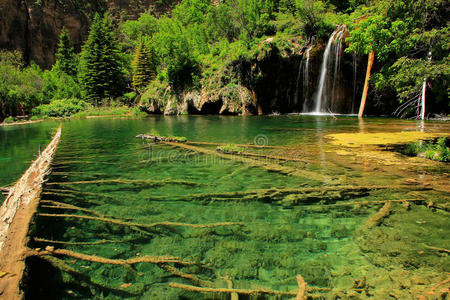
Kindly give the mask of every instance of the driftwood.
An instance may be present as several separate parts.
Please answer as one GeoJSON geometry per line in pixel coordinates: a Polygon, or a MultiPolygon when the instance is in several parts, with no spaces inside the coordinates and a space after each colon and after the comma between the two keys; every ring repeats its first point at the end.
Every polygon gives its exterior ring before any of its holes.
{"type": "Polygon", "coordinates": [[[219,147],[216,151],[226,154],[234,155],[238,155],[246,157],[251,157],[269,159],[274,160],[289,161],[305,163],[309,163],[305,159],[301,159],[292,155],[272,155],[260,153],[244,152],[234,152],[225,151],[220,148],[219,147]]]}
{"type": "Polygon", "coordinates": [[[101,240],[93,242],[77,242],[59,241],[51,240],[35,237],[32,239],[36,242],[48,243],[53,244],[57,244],[76,245],[95,245],[113,243],[124,243],[124,241],[105,240],[101,240]]]}
{"type": "Polygon", "coordinates": [[[366,229],[370,229],[376,226],[380,225],[384,218],[388,216],[390,213],[391,205],[391,201],[389,201],[384,204],[384,205],[380,210],[369,218],[364,225],[364,226],[366,229]]]}
{"type": "Polygon", "coordinates": [[[105,264],[118,265],[131,265],[141,263],[163,264],[166,263],[175,263],[181,265],[196,265],[200,263],[197,263],[183,260],[177,257],[169,256],[143,256],[127,259],[111,259],[93,255],[89,255],[68,250],[64,249],[53,249],[53,247],[46,247],[46,250],[38,250],[40,251],[29,249],[23,253],[23,259],[28,257],[35,256],[57,255],[61,255],[71,257],[80,260],[99,263],[105,264]]]}
{"type": "Polygon", "coordinates": [[[40,207],[51,208],[60,209],[64,209],[80,211],[95,215],[96,216],[101,217],[105,217],[104,215],[98,212],[93,210],[87,209],[73,205],[55,201],[51,200],[41,200],[40,202],[45,204],[40,207]],[[49,205],[44,205],[46,204],[51,204],[49,205]]]}
{"type": "Polygon", "coordinates": [[[284,166],[279,164],[271,163],[268,162],[241,156],[225,154],[217,151],[191,145],[185,143],[169,142],[162,142],[168,145],[181,148],[188,150],[213,156],[217,156],[224,159],[237,161],[251,165],[261,167],[269,171],[274,172],[280,173],[284,175],[293,176],[303,178],[307,178],[311,180],[315,180],[321,182],[325,181],[329,182],[333,181],[331,177],[320,173],[303,169],[284,166]]]}
{"type": "Polygon", "coordinates": [[[53,266],[71,275],[75,278],[81,280],[92,287],[114,293],[115,294],[126,296],[140,296],[137,294],[135,294],[118,289],[112,288],[92,281],[89,276],[78,271],[73,268],[67,264],[62,260],[50,255],[40,256],[39,258],[44,260],[48,262],[53,266]]]}
{"type": "Polygon", "coordinates": [[[107,164],[111,165],[115,165],[118,163],[112,162],[105,162],[96,160],[96,161],[78,160],[73,160],[71,161],[67,160],[64,160],[56,162],[53,164],[54,168],[57,168],[61,166],[72,164],[103,164],[101,165],[107,164]]]}
{"type": "Polygon", "coordinates": [[[136,227],[144,228],[161,227],[178,227],[201,228],[210,228],[226,226],[244,226],[244,223],[232,222],[228,222],[205,224],[190,224],[178,222],[159,222],[147,224],[135,223],[123,221],[115,219],[106,218],[91,216],[82,215],[64,214],[57,214],[39,213],[39,216],[48,217],[75,218],[100,221],[110,223],[118,225],[136,227]]]}
{"type": "Polygon", "coordinates": [[[430,246],[424,243],[423,242],[423,246],[429,249],[436,250],[436,251],[450,253],[450,250],[443,248],[436,247],[430,246]]]}
{"type": "Polygon", "coordinates": [[[47,188],[47,186],[41,194],[48,195],[54,195],[67,197],[76,198],[80,198],[76,195],[87,196],[92,196],[96,198],[102,197],[107,198],[114,199],[114,197],[110,195],[101,193],[97,193],[80,191],[75,190],[71,189],[65,190],[67,189],[57,189],[47,188]]]}
{"type": "Polygon", "coordinates": [[[298,291],[295,300],[303,300],[305,299],[305,295],[307,287],[307,284],[301,275],[297,275],[296,279],[297,279],[298,286],[299,290],[298,291]]]}
{"type": "Polygon", "coordinates": [[[67,185],[90,184],[108,183],[129,184],[139,184],[153,186],[159,186],[169,184],[193,185],[202,185],[202,184],[189,181],[179,180],[172,180],[168,179],[162,180],[146,180],[116,179],[107,179],[103,180],[95,180],[83,181],[61,182],[50,182],[45,185],[67,185]]]}
{"type": "Polygon", "coordinates": [[[152,140],[156,142],[177,142],[179,143],[186,142],[179,139],[172,137],[167,137],[154,135],[148,134],[140,134],[136,136],[136,138],[147,139],[152,140]]]}
{"type": "MultiPolygon", "coordinates": [[[[285,296],[297,296],[299,291],[280,291],[272,290],[267,288],[247,289],[220,288],[202,287],[195,286],[183,284],[175,283],[171,282],[168,286],[185,290],[192,292],[211,293],[239,294],[242,295],[262,295],[285,296]]],[[[309,294],[305,296],[309,299],[320,299],[324,296],[320,295],[309,294]]],[[[312,290],[329,291],[329,289],[321,288],[310,288],[307,290],[312,290]]]]}
{"type": "Polygon", "coordinates": [[[174,275],[175,276],[182,278],[187,279],[193,282],[193,283],[201,286],[210,287],[214,284],[213,283],[205,280],[203,280],[194,275],[185,273],[170,265],[166,263],[162,263],[157,265],[159,266],[159,267],[174,275]]]}
{"type": "Polygon", "coordinates": [[[175,283],[170,283],[169,285],[170,287],[182,289],[193,292],[204,292],[221,293],[225,293],[230,294],[235,293],[243,295],[269,295],[290,296],[296,296],[298,292],[280,291],[276,291],[264,288],[254,289],[239,289],[221,288],[217,288],[199,287],[190,285],[175,283]]]}
{"type": "MultiPolygon", "coordinates": [[[[291,150],[296,148],[293,147],[284,146],[266,145],[246,144],[235,144],[236,146],[241,147],[249,148],[264,149],[287,149],[291,150]]],[[[217,142],[218,143],[212,142],[207,142],[197,141],[199,142],[191,141],[187,141],[184,143],[191,145],[197,145],[224,146],[228,145],[227,143],[223,143],[217,142]]]]}
{"type": "MultiPolygon", "coordinates": [[[[304,187],[302,188],[287,188],[283,189],[275,188],[234,192],[212,193],[202,193],[176,197],[172,197],[168,200],[185,201],[234,201],[238,202],[257,201],[276,203],[286,206],[290,206],[306,204],[310,205],[319,202],[322,204],[333,204],[339,200],[343,200],[366,196],[370,194],[370,192],[385,189],[402,189],[406,186],[355,186],[347,185],[345,186],[304,187]]],[[[164,197],[153,197],[152,200],[166,200],[169,198],[164,197]]],[[[341,205],[350,205],[357,204],[356,202],[349,202],[341,205]]],[[[371,202],[374,203],[385,203],[385,201],[371,202]]],[[[423,201],[420,199],[414,199],[414,201],[423,201]]],[[[406,201],[408,200],[393,200],[395,201],[406,201]]],[[[366,201],[365,205],[371,201],[366,201]]]]}
{"type": "MultiPolygon", "coordinates": [[[[181,142],[179,139],[170,137],[159,136],[148,134],[140,134],[135,137],[137,138],[146,139],[148,139],[156,142],[160,141],[164,142],[168,142],[183,143],[193,145],[206,145],[219,146],[223,146],[227,145],[226,143],[214,142],[192,141],[182,140],[181,142]]],[[[236,144],[236,146],[243,147],[256,148],[263,149],[261,148],[278,149],[292,149],[292,147],[280,146],[259,145],[251,144],[236,144]]]]}

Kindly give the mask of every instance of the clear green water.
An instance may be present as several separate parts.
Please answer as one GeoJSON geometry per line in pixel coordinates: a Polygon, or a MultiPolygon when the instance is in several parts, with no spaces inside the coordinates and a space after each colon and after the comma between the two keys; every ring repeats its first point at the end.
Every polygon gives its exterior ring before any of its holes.
{"type": "MultiPolygon", "coordinates": [[[[40,149],[44,149],[52,137],[53,132],[52,130],[58,125],[53,122],[44,122],[44,123],[25,125],[17,125],[0,127],[0,187],[9,186],[19,179],[22,174],[29,167],[31,159],[32,161],[38,153],[40,149]]],[[[3,197],[0,193],[0,203],[3,203],[3,197]]]]}
{"type": "MultiPolygon", "coordinates": [[[[402,183],[407,179],[421,182],[429,175],[439,181],[448,179],[449,165],[431,165],[420,170],[378,165],[352,156],[338,156],[324,137],[327,133],[343,132],[416,130],[416,123],[389,119],[369,119],[362,125],[354,118],[340,118],[299,116],[255,117],[184,116],[180,117],[156,117],[141,119],[93,119],[64,122],[62,139],[42,199],[62,202],[93,210],[106,216],[137,223],[150,223],[166,221],[199,224],[222,222],[241,222],[246,225],[205,229],[169,228],[157,227],[147,232],[137,231],[132,228],[90,220],[38,216],[31,236],[52,240],[74,242],[93,242],[105,239],[121,242],[96,245],[53,245],[57,247],[109,258],[122,259],[145,255],[169,255],[204,264],[202,266],[178,267],[182,271],[213,282],[216,287],[227,287],[221,276],[229,276],[236,288],[266,287],[276,290],[297,290],[296,275],[301,274],[310,285],[332,289],[324,298],[332,298],[342,290],[352,291],[355,279],[367,278],[371,292],[385,300],[387,291],[398,289],[408,297],[411,289],[399,288],[400,280],[406,273],[424,277],[431,284],[450,270],[448,257],[443,253],[424,249],[421,243],[446,248],[450,248],[448,213],[443,210],[427,208],[419,202],[408,209],[394,203],[392,214],[383,226],[366,233],[358,232],[359,227],[382,205],[333,206],[339,199],[323,202],[318,198],[303,205],[285,206],[268,201],[222,201],[190,196],[207,193],[215,194],[274,188],[294,188],[336,185],[393,185],[402,183]],[[190,141],[249,144],[258,143],[294,147],[303,162],[269,161],[323,176],[323,181],[304,176],[288,176],[232,160],[227,160],[161,144],[153,144],[135,138],[136,134],[144,133],[156,130],[163,135],[185,136],[190,141]],[[64,184],[70,182],[107,179],[178,180],[192,182],[196,185],[173,183],[158,185],[116,183],[64,184]]],[[[81,261],[61,257],[69,266],[88,277],[74,276],[35,259],[29,260],[28,299],[43,297],[58,299],[228,299],[224,296],[192,293],[168,287],[169,282],[191,283],[187,280],[178,278],[152,264],[139,264],[128,268],[81,261]]],[[[26,148],[23,141],[27,136],[47,142],[56,123],[41,123],[22,128],[23,139],[13,134],[8,135],[10,145],[16,145],[19,155],[2,145],[2,156],[11,159],[2,181],[15,180],[26,167],[22,162],[27,154],[19,151],[26,148]]],[[[349,198],[344,201],[412,199],[419,197],[443,203],[449,202],[448,193],[433,190],[416,192],[412,189],[380,190],[349,198]]],[[[81,211],[47,208],[41,205],[38,212],[89,215],[81,211]]],[[[49,243],[32,241],[30,247],[46,247],[49,243]]],[[[282,150],[272,149],[259,152],[275,155],[282,150]]]]}

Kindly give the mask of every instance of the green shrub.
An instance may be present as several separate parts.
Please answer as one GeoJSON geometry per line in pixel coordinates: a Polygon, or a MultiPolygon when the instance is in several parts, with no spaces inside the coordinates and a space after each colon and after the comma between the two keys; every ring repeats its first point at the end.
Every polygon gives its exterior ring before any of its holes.
{"type": "Polygon", "coordinates": [[[13,123],[14,121],[14,119],[11,115],[9,118],[8,116],[5,120],[4,118],[4,123],[13,123]]]}
{"type": "Polygon", "coordinates": [[[436,140],[427,142],[421,141],[406,145],[400,152],[406,155],[411,156],[422,156],[432,160],[444,162],[450,161],[450,148],[446,145],[448,145],[448,139],[445,137],[441,137],[436,140]]]}
{"type": "Polygon", "coordinates": [[[71,98],[69,99],[62,99],[54,100],[50,103],[37,106],[37,107],[32,110],[32,114],[35,116],[62,117],[70,116],[83,110],[87,108],[89,104],[82,100],[75,98],[71,98]]]}

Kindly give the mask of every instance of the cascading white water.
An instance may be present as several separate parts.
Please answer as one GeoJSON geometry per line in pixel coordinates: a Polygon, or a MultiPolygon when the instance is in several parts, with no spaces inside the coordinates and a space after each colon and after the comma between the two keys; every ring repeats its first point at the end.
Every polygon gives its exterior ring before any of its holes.
{"type": "Polygon", "coordinates": [[[336,75],[339,70],[340,64],[340,58],[342,54],[343,44],[343,38],[344,34],[347,30],[346,25],[341,25],[333,32],[328,42],[323,55],[323,59],[320,73],[320,77],[317,91],[315,101],[315,106],[314,113],[321,113],[325,112],[324,107],[328,101],[327,81],[329,74],[328,70],[329,68],[330,53],[334,53],[335,58],[334,61],[334,68],[332,92],[333,97],[335,93],[336,75]]]}
{"type": "Polygon", "coordinates": [[[299,66],[297,78],[296,83],[296,90],[294,98],[295,98],[295,103],[297,106],[298,102],[298,98],[300,82],[300,78],[304,79],[303,80],[302,84],[303,102],[303,108],[305,111],[305,106],[307,102],[308,93],[309,77],[309,70],[310,52],[313,46],[314,45],[310,44],[304,53],[301,61],[299,66]]]}
{"type": "Polygon", "coordinates": [[[304,102],[303,107],[303,111],[305,111],[306,105],[308,102],[308,95],[309,89],[308,91],[309,85],[309,66],[310,56],[310,52],[312,48],[312,43],[307,49],[305,53],[306,57],[306,62],[304,66],[303,73],[303,98],[304,102]]]}

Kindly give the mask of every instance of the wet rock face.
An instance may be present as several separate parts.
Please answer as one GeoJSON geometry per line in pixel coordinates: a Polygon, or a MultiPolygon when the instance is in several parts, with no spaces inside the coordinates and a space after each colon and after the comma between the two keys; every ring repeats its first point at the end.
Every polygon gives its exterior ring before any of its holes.
{"type": "Polygon", "coordinates": [[[122,19],[137,19],[141,13],[149,10],[153,13],[157,14],[167,11],[175,1],[169,1],[165,4],[156,4],[156,0],[117,0],[109,1],[99,0],[95,1],[83,0],[72,1],[68,0],[0,0],[0,49],[19,50],[24,54],[24,59],[28,62],[33,61],[44,68],[49,68],[55,61],[55,54],[59,40],[59,35],[62,28],[66,27],[77,52],[81,50],[81,46],[87,37],[92,16],[97,12],[103,12],[108,11],[115,21],[122,19]]]}

